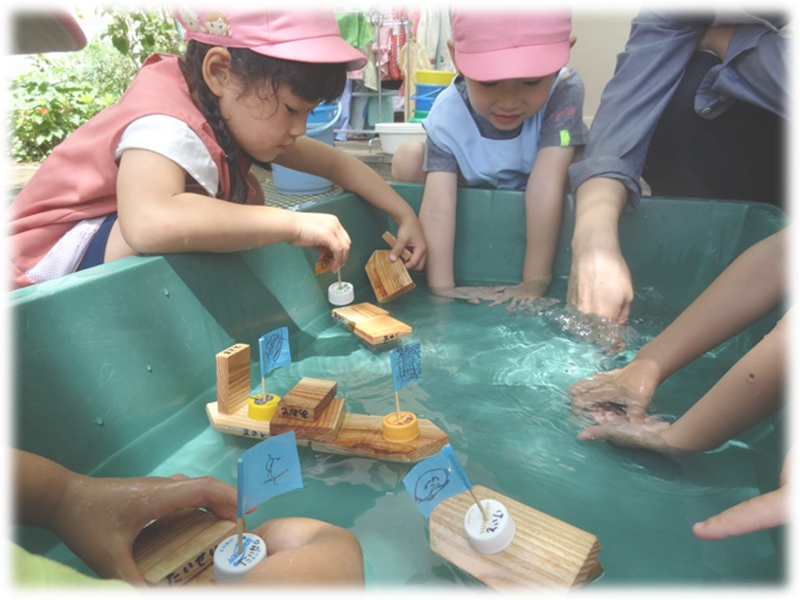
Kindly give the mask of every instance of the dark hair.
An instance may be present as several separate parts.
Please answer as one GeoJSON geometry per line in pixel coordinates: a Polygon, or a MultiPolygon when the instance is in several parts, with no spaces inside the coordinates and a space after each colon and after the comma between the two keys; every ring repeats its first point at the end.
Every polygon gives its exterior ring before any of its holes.
{"type": "MultiPolygon", "coordinates": [[[[231,58],[232,70],[244,84],[243,95],[254,90],[264,99],[275,93],[282,84],[287,84],[297,96],[308,102],[331,102],[340,97],[346,82],[346,64],[307,63],[268,57],[243,48],[228,48],[231,58]]],[[[231,201],[244,204],[247,196],[246,174],[241,171],[237,161],[237,147],[219,110],[218,100],[208,87],[203,77],[203,62],[207,53],[213,46],[192,40],[188,44],[186,54],[179,62],[181,71],[200,110],[205,117],[225,155],[231,174],[231,201]]]]}

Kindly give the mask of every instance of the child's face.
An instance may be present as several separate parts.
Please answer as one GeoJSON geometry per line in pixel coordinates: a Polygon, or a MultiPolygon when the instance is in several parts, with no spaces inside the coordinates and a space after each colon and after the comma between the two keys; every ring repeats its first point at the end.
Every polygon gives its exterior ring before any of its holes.
{"type": "Polygon", "coordinates": [[[480,82],[465,77],[466,86],[470,104],[476,112],[489,121],[499,130],[510,131],[522,124],[525,120],[539,112],[545,104],[549,96],[556,73],[544,77],[532,79],[509,79],[492,82],[480,82]]]}
{"type": "Polygon", "coordinates": [[[268,84],[263,89],[253,90],[243,96],[236,88],[220,97],[220,111],[225,119],[231,134],[239,145],[255,159],[265,162],[271,161],[294,144],[296,138],[305,133],[309,113],[317,106],[318,102],[310,103],[295,95],[287,85],[281,85],[275,94],[268,84]]]}

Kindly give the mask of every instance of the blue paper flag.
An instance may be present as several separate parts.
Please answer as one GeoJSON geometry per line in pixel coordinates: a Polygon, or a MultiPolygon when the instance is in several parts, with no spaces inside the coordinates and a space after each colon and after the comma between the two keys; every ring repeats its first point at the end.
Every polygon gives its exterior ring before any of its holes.
{"type": "Polygon", "coordinates": [[[259,343],[261,370],[262,377],[264,377],[275,368],[288,365],[292,362],[288,338],[288,327],[281,327],[259,338],[259,343]]]}
{"type": "MultiPolygon", "coordinates": [[[[432,511],[441,502],[467,489],[459,476],[454,472],[453,463],[444,452],[440,452],[418,463],[406,476],[403,480],[405,487],[414,500],[418,508],[427,519],[432,511]]],[[[449,444],[443,448],[450,449],[449,444]]]]}
{"type": "Polygon", "coordinates": [[[394,388],[397,392],[408,383],[419,380],[422,376],[421,363],[421,353],[420,342],[407,344],[390,352],[394,388]]]}
{"type": "Polygon", "coordinates": [[[303,487],[302,477],[294,430],[289,432],[268,438],[243,453],[238,460],[238,507],[237,516],[241,517],[252,508],[272,497],[303,487]]]}
{"type": "Polygon", "coordinates": [[[472,485],[457,456],[449,443],[443,447],[442,452],[450,462],[453,469],[466,487],[466,489],[472,490],[472,485]]]}

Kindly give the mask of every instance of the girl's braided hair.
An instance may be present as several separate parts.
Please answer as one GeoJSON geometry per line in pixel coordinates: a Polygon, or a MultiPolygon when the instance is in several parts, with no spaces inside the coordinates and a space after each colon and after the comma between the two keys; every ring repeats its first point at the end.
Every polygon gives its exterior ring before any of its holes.
{"type": "MultiPolygon", "coordinates": [[[[294,94],[309,102],[332,102],[341,96],[346,82],[346,66],[342,64],[306,63],[268,57],[244,48],[228,48],[231,58],[232,71],[243,83],[242,96],[255,89],[260,98],[266,99],[275,94],[282,84],[287,84],[294,94]]],[[[181,71],[200,111],[204,115],[225,155],[231,174],[231,202],[244,203],[247,197],[246,173],[242,172],[237,159],[237,145],[230,133],[226,123],[219,110],[218,99],[209,88],[203,77],[203,62],[207,53],[213,46],[192,40],[188,44],[186,54],[179,62],[181,71]]]]}

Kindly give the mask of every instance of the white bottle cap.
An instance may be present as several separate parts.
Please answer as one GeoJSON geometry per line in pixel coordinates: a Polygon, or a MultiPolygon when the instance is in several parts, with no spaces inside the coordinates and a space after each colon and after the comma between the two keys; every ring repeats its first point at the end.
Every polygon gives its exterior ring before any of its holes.
{"type": "Polygon", "coordinates": [[[354,287],[348,282],[335,282],[329,286],[328,293],[328,298],[330,303],[339,306],[347,305],[353,302],[354,298],[354,287]]]}
{"type": "Polygon", "coordinates": [[[216,582],[220,584],[226,584],[238,582],[244,575],[267,556],[266,544],[263,539],[253,533],[243,533],[242,542],[242,552],[238,553],[238,535],[233,535],[220,542],[214,554],[214,574],[216,582]]]}
{"type": "Polygon", "coordinates": [[[468,540],[473,549],[484,554],[492,554],[500,552],[509,546],[515,535],[515,524],[510,514],[502,503],[496,500],[482,500],[481,504],[488,517],[486,522],[477,504],[472,504],[465,514],[464,525],[468,540]]]}

